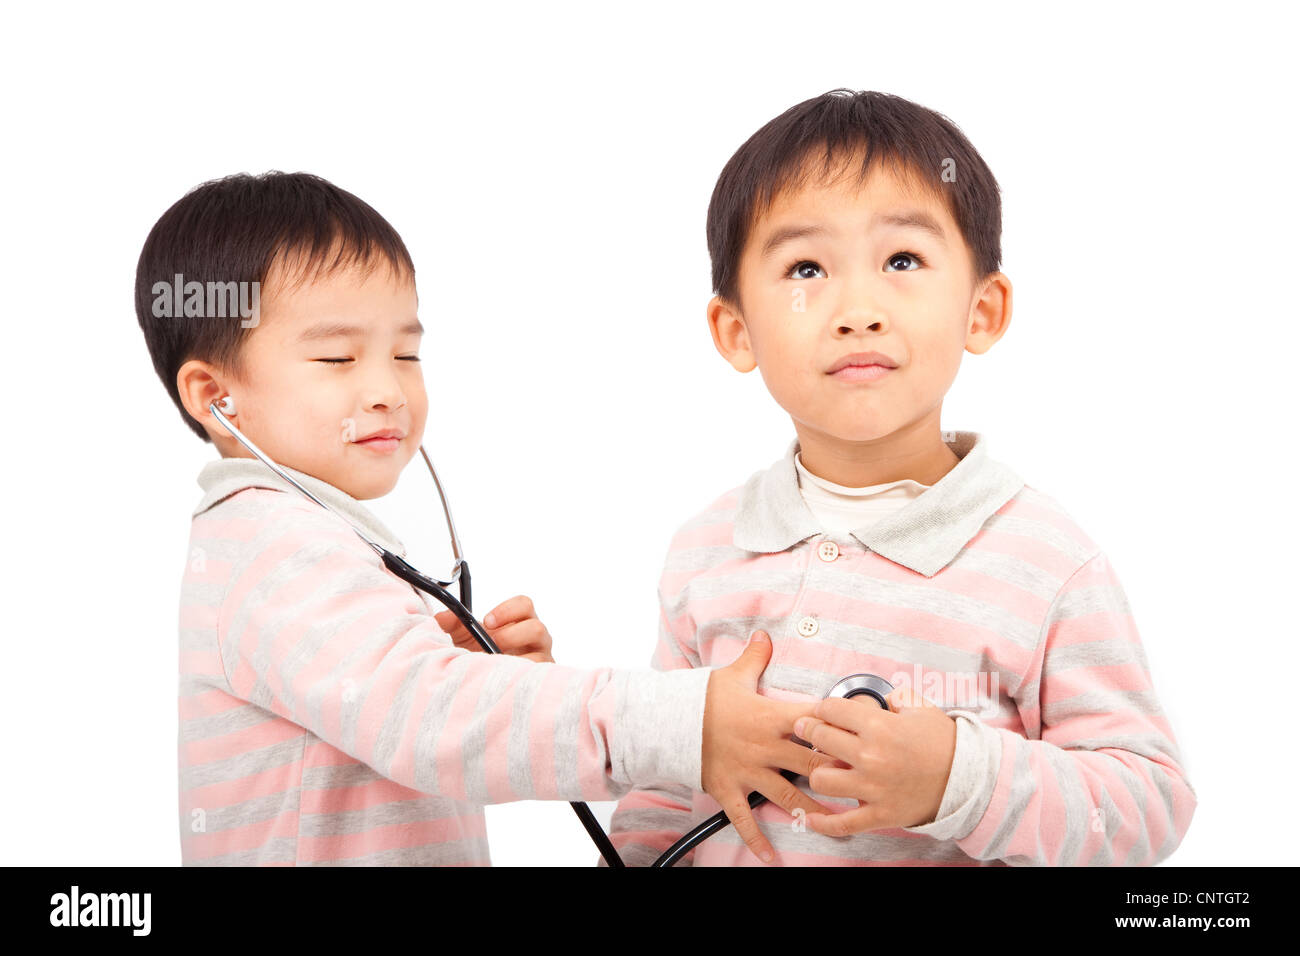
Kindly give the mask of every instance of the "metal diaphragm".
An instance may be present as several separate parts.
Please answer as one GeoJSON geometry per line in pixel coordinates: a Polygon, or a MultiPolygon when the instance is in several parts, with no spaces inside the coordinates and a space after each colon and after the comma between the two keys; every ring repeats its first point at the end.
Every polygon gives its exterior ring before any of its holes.
{"type": "MultiPolygon", "coordinates": [[[[877,675],[861,673],[845,677],[836,683],[828,693],[826,698],[861,698],[866,702],[875,702],[882,709],[889,709],[885,698],[894,688],[892,684],[877,675]]],[[[795,743],[815,749],[810,743],[793,734],[791,738],[795,743]]]]}
{"type": "Polygon", "coordinates": [[[863,673],[847,676],[835,684],[827,695],[827,698],[851,698],[866,697],[873,700],[883,709],[888,709],[886,697],[895,688],[888,681],[876,675],[863,673]]]}

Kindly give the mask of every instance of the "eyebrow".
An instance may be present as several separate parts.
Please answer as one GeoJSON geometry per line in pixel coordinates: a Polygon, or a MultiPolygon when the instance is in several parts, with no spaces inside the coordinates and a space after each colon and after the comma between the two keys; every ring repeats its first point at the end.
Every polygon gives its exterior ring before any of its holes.
{"type": "MultiPolygon", "coordinates": [[[[296,343],[306,342],[335,337],[358,337],[366,334],[369,330],[363,327],[339,322],[320,324],[306,329],[295,339],[296,343]]],[[[424,334],[424,329],[418,318],[399,329],[399,334],[424,334]]]]}
{"type": "MultiPolygon", "coordinates": [[[[904,210],[899,212],[877,213],[872,220],[872,227],[887,226],[918,228],[931,234],[941,243],[946,243],[946,235],[941,225],[928,213],[923,210],[904,210]]],[[[798,225],[781,228],[774,232],[764,243],[759,256],[765,258],[769,256],[779,247],[788,242],[807,237],[825,235],[828,231],[825,227],[814,225],[798,225]]]]}
{"type": "Polygon", "coordinates": [[[927,212],[923,210],[907,210],[901,212],[876,215],[873,220],[873,225],[878,224],[917,228],[930,233],[941,243],[946,242],[946,235],[941,225],[927,212]]]}

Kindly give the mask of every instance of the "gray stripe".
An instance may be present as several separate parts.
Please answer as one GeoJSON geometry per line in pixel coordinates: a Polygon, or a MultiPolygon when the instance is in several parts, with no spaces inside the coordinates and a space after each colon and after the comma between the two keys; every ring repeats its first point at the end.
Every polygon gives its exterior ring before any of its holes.
{"type": "Polygon", "coordinates": [[[181,739],[187,742],[195,742],[222,736],[244,729],[280,719],[275,715],[253,705],[245,704],[213,715],[182,720],[179,725],[181,739]]]}
{"type": "Polygon", "coordinates": [[[1048,649],[1043,665],[1043,675],[1048,676],[1058,676],[1078,668],[1104,667],[1136,663],[1139,659],[1135,645],[1121,638],[1114,638],[1067,645],[1048,649]]]}
{"type": "Polygon", "coordinates": [[[319,837],[363,833],[376,827],[434,821],[464,814],[464,808],[453,801],[424,796],[372,805],[361,809],[335,812],[303,814],[300,820],[300,835],[304,837],[319,837]]]}
{"type": "Polygon", "coordinates": [[[278,837],[268,840],[267,844],[251,850],[241,851],[201,860],[184,859],[183,866],[238,866],[247,867],[275,863],[295,863],[297,850],[296,839],[278,837]]]}
{"type": "Polygon", "coordinates": [[[226,581],[206,580],[200,580],[187,575],[185,580],[184,603],[192,606],[196,605],[206,608],[219,608],[225,596],[227,589],[226,581]]]}
{"type": "Polygon", "coordinates": [[[978,853],[980,857],[1002,859],[1012,865],[1025,865],[1034,862],[1021,856],[1008,856],[1007,847],[1037,788],[1036,781],[1030,770],[1028,759],[1029,745],[1017,745],[1012,771],[1012,779],[1000,824],[990,840],[978,853]]]}
{"type": "Polygon", "coordinates": [[[287,740],[240,754],[234,757],[181,767],[180,777],[182,794],[193,789],[244,777],[295,762],[302,758],[306,736],[305,732],[287,740]]]}
{"type": "MultiPolygon", "coordinates": [[[[578,760],[577,743],[585,715],[579,707],[582,683],[586,681],[589,675],[581,671],[570,675],[566,682],[555,717],[553,761],[557,786],[560,793],[571,793],[578,790],[579,781],[577,771],[578,760]]],[[[592,691],[593,700],[599,692],[604,682],[600,682],[592,691]]]]}
{"type": "Polygon", "coordinates": [[[668,831],[679,835],[688,832],[695,824],[692,811],[688,809],[647,808],[617,811],[611,821],[611,832],[628,831],[668,831]]]}
{"type": "MultiPolygon", "coordinates": [[[[1062,798],[1065,810],[1061,823],[1063,830],[1060,841],[1059,866],[1077,865],[1086,839],[1085,827],[1090,827],[1088,788],[1082,769],[1076,761],[1059,751],[1040,745],[1039,754],[1045,757],[1051,775],[1062,798]]],[[[1015,742],[1016,749],[1025,751],[1026,763],[1030,745],[1015,742]]],[[[1040,813],[1037,822],[1041,828],[1045,822],[1040,805],[1040,813]]],[[[1017,823],[1025,822],[1017,815],[1014,819],[1017,823]]],[[[1035,790],[1042,788],[1033,781],[1035,790]]],[[[1017,769],[1021,764],[1017,758],[1017,769]]]]}
{"type": "Polygon", "coordinates": [[[391,765],[402,743],[402,733],[408,722],[415,696],[421,685],[432,679],[426,676],[431,668],[442,662],[430,654],[421,654],[403,675],[395,694],[386,711],[375,742],[373,762],[387,774],[391,772],[391,765]]]}
{"type": "MultiPolygon", "coordinates": [[[[524,659],[502,656],[495,667],[486,673],[478,683],[473,713],[460,739],[462,772],[468,801],[478,804],[488,804],[492,799],[487,780],[487,764],[489,759],[497,759],[499,754],[489,746],[488,729],[489,717],[501,704],[513,681],[521,678],[521,673],[543,666],[524,659]]],[[[530,796],[532,791],[525,791],[519,796],[530,796]]],[[[519,736],[516,732],[507,736],[519,736]]]]}
{"type": "Polygon", "coordinates": [[[445,666],[442,679],[433,685],[420,718],[413,745],[414,775],[415,789],[428,794],[440,793],[437,759],[440,745],[444,739],[446,724],[465,677],[464,656],[448,662],[445,666]]]}
{"type": "Polygon", "coordinates": [[[210,627],[200,628],[178,628],[179,650],[183,652],[201,652],[210,653],[217,657],[216,636],[214,628],[210,627]]]}
{"type": "Polygon", "coordinates": [[[322,790],[361,786],[386,779],[365,763],[350,763],[348,764],[332,764],[307,768],[304,770],[302,786],[303,790],[322,790]]]}
{"type": "Polygon", "coordinates": [[[1102,612],[1124,616],[1131,616],[1132,612],[1123,588],[1112,583],[1087,587],[1075,588],[1063,593],[1052,609],[1049,621],[1053,622],[1102,612]]]}
{"type": "Polygon", "coordinates": [[[186,819],[190,818],[189,812],[198,809],[204,812],[204,833],[217,833],[274,819],[283,813],[291,813],[298,810],[300,802],[299,791],[296,787],[286,791],[253,798],[226,807],[210,808],[199,806],[186,806],[186,819]]]}
{"type": "Polygon", "coordinates": [[[396,848],[362,856],[336,860],[322,861],[303,865],[324,866],[435,866],[468,863],[491,865],[487,842],[481,838],[468,836],[451,842],[435,842],[420,846],[396,848]]]}
{"type": "MultiPolygon", "coordinates": [[[[1127,866],[1137,865],[1151,856],[1150,833],[1149,824],[1145,818],[1146,812],[1147,789],[1152,771],[1149,766],[1143,768],[1144,772],[1141,773],[1130,768],[1119,760],[1115,760],[1116,771],[1129,794],[1133,804],[1137,808],[1138,818],[1130,821],[1138,836],[1123,864],[1127,866]]],[[[1117,808],[1108,812],[1120,813],[1117,808]]],[[[1103,819],[1107,810],[1103,807],[1103,819]]]]}
{"type": "Polygon", "coordinates": [[[1129,711],[1149,715],[1160,715],[1161,711],[1153,690],[1134,691],[1097,689],[1056,701],[1043,708],[1042,721],[1048,726],[1054,726],[1076,716],[1129,711]]]}
{"type": "Polygon", "coordinates": [[[512,731],[507,742],[507,763],[509,775],[509,784],[513,792],[518,795],[536,793],[536,783],[533,779],[531,771],[531,721],[535,711],[538,695],[545,677],[545,668],[535,668],[528,671],[515,687],[511,716],[512,731]]]}

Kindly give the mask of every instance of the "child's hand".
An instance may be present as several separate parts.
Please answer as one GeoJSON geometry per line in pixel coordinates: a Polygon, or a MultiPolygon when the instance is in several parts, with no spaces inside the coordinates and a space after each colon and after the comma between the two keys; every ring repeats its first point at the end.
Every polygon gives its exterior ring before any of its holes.
{"type": "Polygon", "coordinates": [[[831,836],[844,836],[872,829],[911,826],[932,822],[938,812],[947,783],[955,749],[956,720],[909,688],[899,688],[887,696],[888,712],[871,703],[852,699],[825,699],[816,706],[816,716],[800,722],[795,734],[837,760],[814,770],[808,781],[814,792],[859,800],[859,808],[836,814],[810,813],[805,820],[814,831],[831,836]]]}
{"type": "MultiPolygon", "coordinates": [[[[528,597],[520,595],[502,602],[482,619],[484,629],[504,654],[526,658],[538,662],[554,662],[551,652],[552,642],[548,630],[537,617],[532,602],[528,597]]],[[[473,651],[482,651],[482,647],[449,609],[435,614],[435,619],[441,628],[452,637],[455,645],[473,651]]]]}
{"type": "Polygon", "coordinates": [[[833,759],[795,743],[790,738],[795,720],[813,714],[816,702],[795,703],[774,701],[756,694],[758,681],[770,658],[772,647],[768,634],[757,630],[737,661],[710,674],[705,707],[702,758],[702,781],[705,791],[720,804],[750,850],[766,863],[772,861],[773,849],[754,820],[747,795],[755,790],[792,814],[797,808],[808,814],[820,814],[828,810],[781,776],[776,767],[807,776],[815,767],[834,763],[833,759]]]}

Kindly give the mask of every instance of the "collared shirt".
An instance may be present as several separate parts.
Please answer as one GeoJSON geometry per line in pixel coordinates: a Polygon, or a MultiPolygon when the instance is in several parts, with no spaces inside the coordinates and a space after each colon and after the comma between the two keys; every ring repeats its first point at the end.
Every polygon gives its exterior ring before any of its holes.
{"type": "MultiPolygon", "coordinates": [[[[1147,662],[1121,583],[1104,554],[1055,501],[988,454],[987,442],[977,432],[959,431],[941,435],[960,460],[946,475],[906,505],[847,533],[826,531],[800,496],[793,443],[784,458],[718,499],[675,533],[660,582],[661,622],[653,665],[665,669],[723,666],[735,659],[753,630],[767,630],[775,647],[759,688],[768,697],[790,700],[820,699],[845,675],[868,672],[912,688],[946,711],[956,722],[956,747],[941,804],[933,821],[830,839],[767,803],[754,812],[783,864],[1077,865],[1157,863],[1173,852],[1189,825],[1196,801],[1171,730],[1152,689],[1147,662]]],[[[620,801],[612,821],[614,843],[629,862],[648,862],[719,807],[706,795],[680,787],[635,790],[620,801]]],[[[748,865],[757,862],[729,827],[693,851],[695,865],[748,865]]],[[[858,803],[817,794],[801,779],[800,787],[837,812],[858,803]]]]}
{"type": "MultiPolygon", "coordinates": [[[[487,864],[489,860],[482,805],[523,799],[608,800],[639,784],[700,785],[702,723],[708,671],[670,675],[653,671],[585,670],[457,649],[435,621],[429,598],[392,574],[350,525],[308,499],[255,458],[227,458],[208,463],[198,478],[204,497],[194,512],[179,612],[179,817],[183,864],[487,864]]],[[[389,550],[404,557],[402,543],[359,501],[315,477],[286,467],[286,472],[389,550]]]]}
{"type": "Polygon", "coordinates": [[[874,522],[885,515],[897,511],[930,487],[910,479],[904,479],[863,487],[854,488],[838,485],[810,472],[803,466],[800,455],[796,453],[795,459],[800,495],[824,531],[845,533],[874,522]]]}

